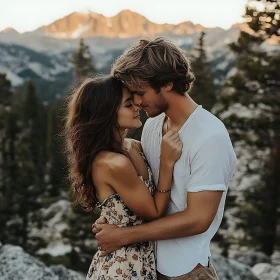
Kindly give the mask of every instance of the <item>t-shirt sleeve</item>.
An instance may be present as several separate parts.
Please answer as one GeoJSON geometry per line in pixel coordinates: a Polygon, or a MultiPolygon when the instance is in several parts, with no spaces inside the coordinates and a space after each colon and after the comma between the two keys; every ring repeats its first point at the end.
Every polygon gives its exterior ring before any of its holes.
{"type": "Polygon", "coordinates": [[[208,190],[219,191],[226,191],[228,183],[232,176],[235,168],[235,163],[236,159],[230,139],[228,135],[224,134],[218,134],[210,137],[199,144],[194,151],[194,153],[191,158],[190,165],[190,179],[187,186],[187,191],[191,192],[195,192],[208,190]]]}

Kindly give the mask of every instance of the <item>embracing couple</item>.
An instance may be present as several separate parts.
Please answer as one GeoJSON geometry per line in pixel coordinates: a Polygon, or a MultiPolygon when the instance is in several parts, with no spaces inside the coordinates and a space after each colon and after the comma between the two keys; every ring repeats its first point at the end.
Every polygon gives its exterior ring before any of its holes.
{"type": "Polygon", "coordinates": [[[195,102],[188,94],[194,80],[189,63],[182,50],[166,39],[158,38],[154,40],[142,40],[115,61],[112,67],[111,75],[103,75],[88,79],[70,96],[66,126],[67,144],[70,162],[69,176],[72,183],[72,191],[77,201],[88,211],[98,207],[101,211],[101,216],[92,227],[99,246],[97,252],[94,256],[87,275],[88,280],[99,279],[182,279],[219,279],[211,263],[209,245],[222,220],[227,190],[235,169],[236,157],[227,131],[222,122],[195,102]],[[126,138],[127,130],[140,127],[139,111],[142,107],[150,117],[144,125],[141,142],[126,138]]]}

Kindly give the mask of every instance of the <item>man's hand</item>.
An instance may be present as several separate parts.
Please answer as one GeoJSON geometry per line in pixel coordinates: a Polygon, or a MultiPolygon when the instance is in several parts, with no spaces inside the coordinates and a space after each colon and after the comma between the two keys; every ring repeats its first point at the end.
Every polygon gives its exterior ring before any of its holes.
{"type": "Polygon", "coordinates": [[[101,256],[104,256],[115,251],[119,249],[125,245],[125,236],[123,232],[123,228],[119,227],[115,225],[107,224],[95,224],[93,231],[97,232],[95,236],[99,247],[98,248],[101,252],[101,256]]]}
{"type": "Polygon", "coordinates": [[[92,224],[92,231],[94,234],[98,233],[98,231],[96,227],[97,224],[106,224],[107,222],[106,218],[102,216],[101,216],[94,222],[96,223],[92,224]]]}

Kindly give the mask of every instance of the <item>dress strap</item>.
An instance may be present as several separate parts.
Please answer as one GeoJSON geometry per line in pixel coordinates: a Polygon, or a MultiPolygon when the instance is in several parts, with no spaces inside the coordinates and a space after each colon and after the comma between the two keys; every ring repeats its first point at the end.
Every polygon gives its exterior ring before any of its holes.
{"type": "Polygon", "coordinates": [[[133,141],[135,144],[140,155],[145,159],[145,157],[143,153],[138,145],[136,141],[133,140],[133,141]]]}
{"type": "Polygon", "coordinates": [[[152,181],[153,179],[153,177],[151,169],[147,160],[144,154],[141,150],[136,141],[133,141],[134,143],[137,147],[137,149],[139,153],[142,157],[146,166],[148,170],[149,176],[149,181],[152,181]]]}

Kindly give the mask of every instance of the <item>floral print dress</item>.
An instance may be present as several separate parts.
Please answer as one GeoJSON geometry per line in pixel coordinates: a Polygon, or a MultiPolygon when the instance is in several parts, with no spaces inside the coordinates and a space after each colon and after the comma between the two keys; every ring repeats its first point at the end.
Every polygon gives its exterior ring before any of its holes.
{"type": "MultiPolygon", "coordinates": [[[[102,253],[98,250],[94,256],[87,275],[87,280],[119,280],[123,279],[132,280],[152,280],[156,279],[155,249],[154,242],[143,242],[125,246],[118,250],[103,257],[99,255],[102,253]]],[[[143,219],[135,215],[124,203],[118,194],[116,193],[109,197],[98,206],[102,211],[101,215],[105,217],[109,224],[115,224],[122,227],[134,226],[144,223],[143,219]]],[[[142,176],[139,176],[153,195],[155,188],[154,182],[153,180],[151,170],[143,153],[139,151],[144,160],[149,172],[149,179],[145,180],[142,176]]]]}

